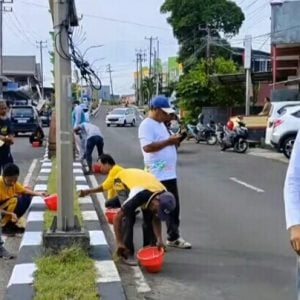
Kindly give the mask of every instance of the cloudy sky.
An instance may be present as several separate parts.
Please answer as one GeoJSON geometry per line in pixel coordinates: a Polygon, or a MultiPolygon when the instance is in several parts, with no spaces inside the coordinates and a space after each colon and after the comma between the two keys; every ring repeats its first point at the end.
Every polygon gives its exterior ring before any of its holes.
{"type": "MultiPolygon", "coordinates": [[[[100,74],[103,84],[109,84],[108,72],[106,74],[106,65],[111,63],[114,89],[114,94],[123,94],[132,93],[133,73],[136,67],[135,58],[135,51],[140,48],[149,52],[149,41],[144,39],[151,36],[156,37],[160,40],[160,56],[164,61],[170,56],[176,55],[178,48],[177,43],[172,34],[172,30],[166,21],[166,15],[160,14],[160,7],[164,1],[160,0],[76,0],[78,15],[83,17],[80,23],[80,27],[76,31],[76,40],[83,53],[88,47],[95,45],[104,45],[99,48],[92,48],[87,52],[86,57],[89,61],[100,74]]],[[[5,12],[3,22],[3,47],[4,55],[36,55],[39,62],[39,51],[35,41],[48,41],[47,46],[44,50],[44,72],[45,86],[49,86],[53,80],[51,74],[52,65],[49,60],[48,52],[53,46],[48,32],[52,30],[52,21],[48,11],[49,7],[48,0],[14,0],[14,4],[6,4],[7,8],[12,6],[13,12],[5,12]]],[[[235,0],[243,9],[246,16],[246,20],[238,35],[231,40],[232,46],[242,46],[244,36],[251,33],[254,37],[253,48],[269,51],[270,36],[262,36],[270,32],[270,0],[235,0]]]]}

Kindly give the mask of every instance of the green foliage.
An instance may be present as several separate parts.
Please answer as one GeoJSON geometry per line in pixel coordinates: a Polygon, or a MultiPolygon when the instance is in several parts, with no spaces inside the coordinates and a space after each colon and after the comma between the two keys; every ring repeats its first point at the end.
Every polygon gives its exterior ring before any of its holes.
{"type": "Polygon", "coordinates": [[[147,102],[152,98],[155,93],[156,89],[156,82],[154,77],[145,77],[144,79],[143,77],[142,87],[144,99],[146,99],[147,102]]]}
{"type": "Polygon", "coordinates": [[[233,106],[242,103],[244,99],[244,87],[240,86],[224,85],[217,82],[213,82],[207,73],[208,67],[213,74],[228,74],[237,72],[237,67],[233,61],[220,57],[218,58],[207,62],[203,60],[192,69],[189,73],[182,76],[177,84],[176,91],[180,107],[187,112],[186,118],[188,122],[195,118],[201,111],[202,107],[207,106],[233,106]]]}
{"type": "Polygon", "coordinates": [[[211,29],[211,51],[212,57],[222,56],[226,58],[230,58],[230,45],[221,37],[220,32],[227,36],[233,36],[237,34],[244,20],[244,15],[240,7],[232,1],[224,0],[166,0],[161,7],[161,12],[170,14],[166,21],[172,26],[175,37],[177,38],[180,46],[179,57],[179,61],[183,63],[185,71],[188,70],[199,62],[199,59],[205,57],[206,53],[207,28],[211,29]]]}

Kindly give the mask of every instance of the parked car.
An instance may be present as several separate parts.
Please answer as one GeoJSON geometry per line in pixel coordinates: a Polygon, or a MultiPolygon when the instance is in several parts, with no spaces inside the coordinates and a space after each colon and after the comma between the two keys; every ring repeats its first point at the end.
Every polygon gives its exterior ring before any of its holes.
{"type": "Polygon", "coordinates": [[[40,113],[40,117],[42,126],[48,127],[50,126],[51,118],[52,111],[48,110],[50,111],[41,111],[40,113]]]}
{"type": "Polygon", "coordinates": [[[294,107],[287,107],[282,110],[280,117],[274,120],[273,125],[273,131],[271,139],[271,143],[278,151],[282,151],[284,155],[289,159],[293,148],[293,146],[297,133],[300,128],[300,106],[296,106],[294,107]]]}
{"type": "Polygon", "coordinates": [[[37,128],[37,127],[42,125],[37,110],[32,106],[28,105],[22,106],[24,105],[19,105],[17,106],[12,106],[10,110],[10,117],[12,125],[12,128],[16,136],[20,133],[34,133],[37,128]]]}
{"type": "Polygon", "coordinates": [[[267,122],[266,134],[265,138],[265,142],[267,145],[271,145],[271,139],[273,132],[273,128],[274,120],[278,118],[281,115],[285,108],[291,107],[300,106],[300,101],[285,101],[283,102],[272,102],[272,105],[267,122]]]}
{"type": "Polygon", "coordinates": [[[125,126],[129,124],[132,126],[135,126],[136,120],[136,116],[135,112],[133,108],[116,108],[111,111],[111,113],[110,111],[106,117],[106,124],[109,128],[110,125],[125,126]]]}

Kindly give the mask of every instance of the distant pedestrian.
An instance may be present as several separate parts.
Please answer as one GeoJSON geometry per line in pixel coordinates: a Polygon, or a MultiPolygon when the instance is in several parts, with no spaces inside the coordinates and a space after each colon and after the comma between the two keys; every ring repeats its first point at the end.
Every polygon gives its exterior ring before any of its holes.
{"type": "MultiPolygon", "coordinates": [[[[72,120],[72,124],[73,128],[75,128],[79,126],[81,124],[87,121],[85,119],[85,114],[82,106],[78,100],[77,100],[73,102],[72,120]]],[[[75,141],[75,145],[78,157],[80,158],[78,159],[83,159],[84,153],[84,140],[83,142],[80,136],[75,134],[74,137],[75,141]]]]}
{"type": "Polygon", "coordinates": [[[176,165],[177,163],[177,153],[176,149],[183,137],[179,134],[170,135],[164,123],[170,119],[168,115],[176,112],[170,107],[168,99],[163,96],[157,96],[151,100],[149,116],[142,121],[139,127],[139,138],[144,159],[145,169],[152,174],[165,186],[167,190],[173,194],[176,200],[176,208],[171,212],[170,217],[167,221],[167,246],[185,249],[191,249],[191,244],[185,241],[180,235],[179,229],[180,223],[180,204],[177,183],[176,165]]]}
{"type": "Polygon", "coordinates": [[[11,152],[11,146],[13,143],[13,133],[12,129],[11,122],[7,115],[7,106],[5,101],[4,100],[0,100],[0,176],[5,165],[13,162],[13,158],[11,152]]]}
{"type": "Polygon", "coordinates": [[[92,154],[95,147],[97,147],[98,154],[98,158],[103,154],[103,150],[104,144],[103,136],[99,128],[96,126],[90,123],[83,122],[73,129],[76,134],[80,134],[82,142],[83,142],[84,146],[84,153],[83,158],[85,158],[87,162],[88,167],[88,171],[84,173],[87,175],[91,173],[92,171],[92,154]]]}
{"type": "Polygon", "coordinates": [[[36,192],[24,187],[21,183],[18,182],[19,174],[20,172],[18,166],[12,163],[10,163],[5,165],[3,172],[3,176],[0,176],[0,209],[6,212],[3,217],[1,221],[2,233],[8,235],[21,234],[24,232],[24,228],[18,226],[16,223],[25,213],[29,207],[31,202],[32,196],[45,196],[47,193],[36,192]]]}
{"type": "Polygon", "coordinates": [[[287,172],[286,177],[284,188],[284,201],[285,205],[286,225],[290,235],[290,239],[291,245],[294,251],[300,256],[300,132],[299,132],[295,141],[287,172]]]}
{"type": "Polygon", "coordinates": [[[272,106],[271,101],[269,97],[265,97],[264,101],[264,105],[262,111],[257,115],[260,116],[268,116],[272,106]]]}
{"type": "Polygon", "coordinates": [[[38,142],[42,147],[43,141],[45,137],[42,127],[39,125],[38,125],[35,131],[36,132],[34,132],[30,135],[29,140],[30,144],[34,143],[32,142],[38,142]]]}

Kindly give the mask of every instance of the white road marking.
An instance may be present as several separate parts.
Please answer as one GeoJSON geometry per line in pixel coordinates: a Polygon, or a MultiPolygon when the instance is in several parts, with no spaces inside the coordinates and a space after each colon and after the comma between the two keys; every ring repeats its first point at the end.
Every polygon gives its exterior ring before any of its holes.
{"type": "Polygon", "coordinates": [[[122,281],[121,280],[117,269],[114,262],[111,260],[107,261],[95,261],[95,265],[98,277],[97,275],[97,277],[96,282],[99,283],[118,282],[122,281]]]}
{"type": "Polygon", "coordinates": [[[30,180],[34,171],[35,168],[38,161],[38,159],[34,159],[31,164],[27,174],[23,182],[24,187],[25,186],[29,184],[30,182],[30,180]]]}
{"type": "Polygon", "coordinates": [[[36,265],[33,263],[26,263],[24,264],[16,264],[14,268],[10,279],[7,287],[12,286],[10,285],[25,284],[29,284],[33,283],[33,277],[34,273],[37,269],[36,265]]]}
{"type": "MultiPolygon", "coordinates": [[[[139,266],[132,266],[129,268],[131,268],[134,274],[134,278],[136,287],[138,293],[146,293],[151,291],[151,289],[146,280],[139,266]]],[[[106,209],[105,206],[105,198],[102,193],[98,193],[96,194],[95,195],[97,200],[103,212],[104,213],[106,209]]],[[[91,180],[92,187],[95,187],[99,185],[95,177],[96,176],[89,176],[90,182],[91,180]]],[[[113,229],[113,225],[109,224],[109,228],[114,237],[115,237],[114,231],[113,229]]]]}
{"type": "Polygon", "coordinates": [[[103,245],[107,245],[107,243],[106,239],[102,230],[97,230],[93,231],[89,231],[90,240],[90,244],[93,246],[103,245]]]}
{"type": "Polygon", "coordinates": [[[24,246],[38,246],[42,244],[42,232],[35,232],[25,231],[25,232],[22,239],[19,249],[20,249],[24,246]]]}
{"type": "Polygon", "coordinates": [[[232,177],[231,176],[230,180],[248,188],[257,192],[258,193],[262,193],[266,192],[264,190],[254,186],[242,181],[237,179],[238,178],[232,177]]]}
{"type": "Polygon", "coordinates": [[[91,210],[93,211],[82,211],[82,216],[85,221],[97,221],[99,220],[97,214],[95,210],[91,210]]]}

